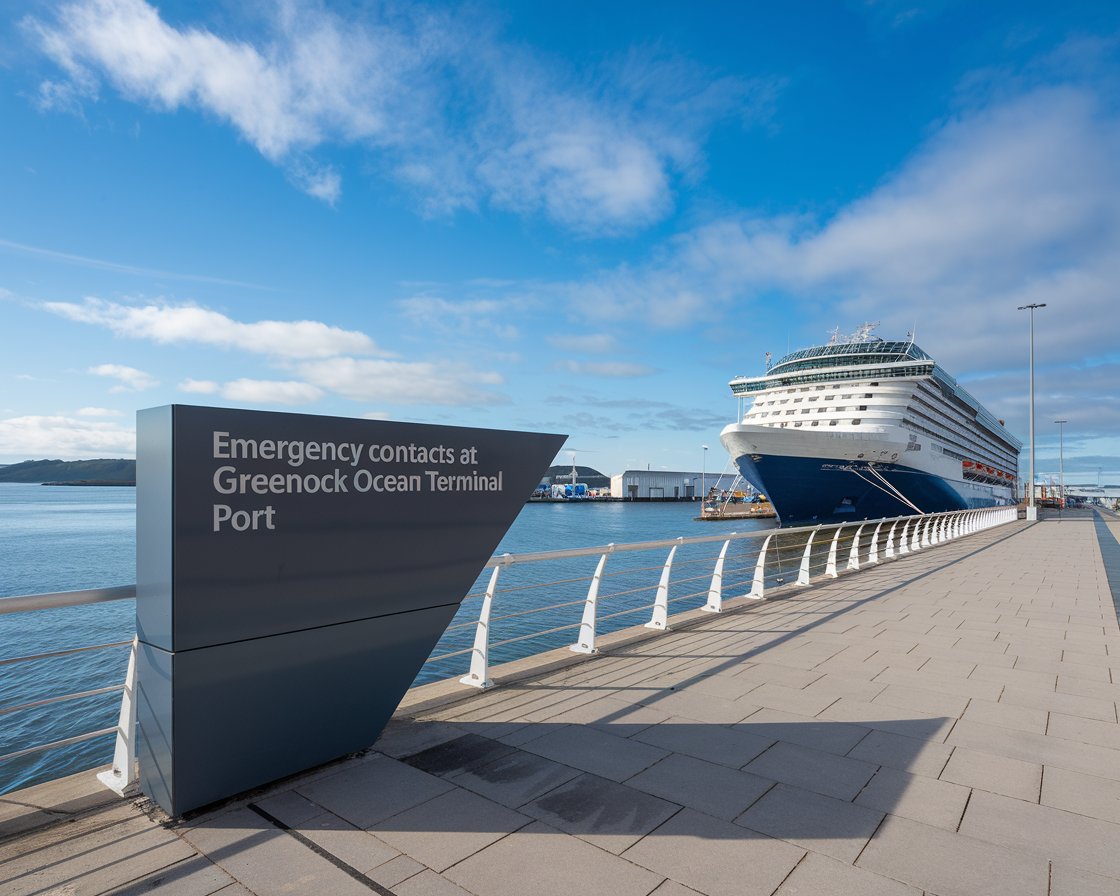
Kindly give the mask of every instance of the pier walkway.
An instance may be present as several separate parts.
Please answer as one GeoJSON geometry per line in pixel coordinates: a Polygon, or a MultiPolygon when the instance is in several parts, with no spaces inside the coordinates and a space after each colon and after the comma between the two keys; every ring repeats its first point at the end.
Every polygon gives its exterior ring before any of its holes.
{"type": "Polygon", "coordinates": [[[0,797],[0,892],[7,894],[164,893],[178,896],[391,893],[400,896],[648,896],[809,896],[1101,896],[1120,893],[1120,637],[1113,594],[1120,595],[1120,527],[1082,511],[1034,523],[1011,523],[828,581],[700,619],[584,661],[442,705],[439,686],[414,690],[374,749],[172,824],[144,800],[118,801],[86,774],[0,797]]]}

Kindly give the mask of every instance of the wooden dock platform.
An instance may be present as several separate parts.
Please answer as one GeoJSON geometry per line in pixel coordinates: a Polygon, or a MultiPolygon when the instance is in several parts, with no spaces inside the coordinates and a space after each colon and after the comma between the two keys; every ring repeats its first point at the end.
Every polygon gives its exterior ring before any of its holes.
{"type": "Polygon", "coordinates": [[[594,896],[808,896],[1115,896],[1120,890],[1120,637],[1115,600],[1120,596],[1120,523],[1077,511],[1001,526],[803,589],[784,588],[775,597],[460,700],[444,684],[415,689],[373,749],[181,821],[169,821],[144,799],[119,800],[85,774],[0,797],[0,893],[17,894],[173,894],[177,896],[390,893],[400,896],[594,896]]]}

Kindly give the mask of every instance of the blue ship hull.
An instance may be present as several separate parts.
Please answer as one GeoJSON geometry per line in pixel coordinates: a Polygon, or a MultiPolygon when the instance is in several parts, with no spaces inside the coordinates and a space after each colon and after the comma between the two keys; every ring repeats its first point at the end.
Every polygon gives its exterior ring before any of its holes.
{"type": "MultiPolygon", "coordinates": [[[[897,497],[870,472],[866,462],[837,459],[745,454],[735,459],[742,476],[770,499],[784,527],[864,520],[915,514],[915,509],[897,497]]],[[[942,512],[1003,504],[996,495],[978,487],[973,495],[965,482],[953,483],[938,476],[897,463],[875,463],[874,470],[923,513],[942,512]]]]}

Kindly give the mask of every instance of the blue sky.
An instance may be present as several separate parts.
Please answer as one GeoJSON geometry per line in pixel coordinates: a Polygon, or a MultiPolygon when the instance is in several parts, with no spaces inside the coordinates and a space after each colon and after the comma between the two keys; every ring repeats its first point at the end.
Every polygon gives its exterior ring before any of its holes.
{"type": "Polygon", "coordinates": [[[1065,419],[1065,469],[1120,474],[1120,11],[1116,4],[1019,2],[569,3],[147,3],[142,0],[12,1],[0,10],[0,461],[132,455],[137,408],[185,403],[568,433],[579,462],[612,474],[626,468],[719,469],[727,462],[717,434],[736,415],[727,380],[763,371],[765,351],[781,354],[873,320],[887,339],[917,328],[917,341],[1026,441],[1028,317],[1015,307],[1036,302],[1038,469],[1057,469],[1058,419],[1065,419]]]}

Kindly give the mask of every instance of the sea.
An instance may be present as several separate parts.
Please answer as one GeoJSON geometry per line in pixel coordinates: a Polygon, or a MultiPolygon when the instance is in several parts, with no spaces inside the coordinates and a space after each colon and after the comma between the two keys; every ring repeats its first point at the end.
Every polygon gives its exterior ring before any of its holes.
{"type": "MultiPolygon", "coordinates": [[[[117,725],[120,691],[46,703],[54,697],[119,686],[125,677],[129,644],[135,632],[134,601],[124,600],[79,607],[0,615],[0,756],[117,725]],[[26,661],[12,660],[100,645],[120,645],[26,661]]],[[[0,597],[123,585],[135,582],[135,488],[126,487],[69,487],[0,483],[0,597]]],[[[774,520],[699,521],[696,502],[586,502],[526,504],[495,553],[529,553],[773,528],[774,520]]],[[[504,662],[574,642],[589,581],[598,555],[506,570],[500,575],[491,627],[490,663],[504,662]]],[[[665,555],[661,552],[612,555],[600,613],[600,633],[646,622],[665,555]]],[[[0,794],[111,762],[114,736],[104,737],[0,761],[0,794]]],[[[414,683],[462,676],[467,670],[481,596],[490,577],[484,572],[414,683]]],[[[674,564],[674,593],[687,595],[671,611],[701,605],[719,542],[685,547],[674,564]]],[[[751,558],[743,555],[739,567],[747,569],[751,558]]]]}

